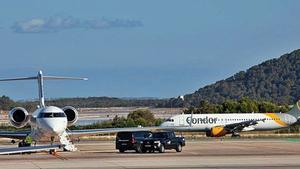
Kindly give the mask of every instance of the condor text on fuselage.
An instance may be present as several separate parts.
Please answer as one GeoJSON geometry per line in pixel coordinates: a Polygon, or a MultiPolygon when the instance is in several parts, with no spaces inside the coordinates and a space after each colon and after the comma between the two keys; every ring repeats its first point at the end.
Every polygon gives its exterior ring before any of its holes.
{"type": "Polygon", "coordinates": [[[186,121],[189,125],[194,124],[216,124],[218,119],[219,118],[214,118],[206,116],[207,117],[202,118],[198,118],[188,117],[187,116],[186,121]]]}

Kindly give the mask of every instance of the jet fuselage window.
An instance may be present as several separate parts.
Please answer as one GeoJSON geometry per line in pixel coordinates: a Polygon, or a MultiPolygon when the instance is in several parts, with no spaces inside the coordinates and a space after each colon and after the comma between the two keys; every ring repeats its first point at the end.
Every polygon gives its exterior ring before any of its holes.
{"type": "Polygon", "coordinates": [[[39,118],[53,118],[62,117],[66,117],[65,113],[60,112],[62,113],[40,113],[38,117],[39,118]]]}

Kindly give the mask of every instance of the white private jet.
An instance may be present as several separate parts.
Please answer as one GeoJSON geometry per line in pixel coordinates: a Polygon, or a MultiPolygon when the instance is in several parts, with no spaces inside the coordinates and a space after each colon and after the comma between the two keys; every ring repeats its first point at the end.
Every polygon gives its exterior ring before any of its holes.
{"type": "Polygon", "coordinates": [[[286,128],[300,121],[300,111],[299,100],[295,105],[289,112],[285,113],[241,113],[219,114],[186,114],[176,115],[166,120],[161,126],[163,128],[167,128],[172,129],[178,131],[186,131],[205,132],[208,137],[221,137],[227,134],[232,134],[232,136],[239,136],[239,132],[248,131],[252,131],[256,130],[260,131],[269,130],[273,130],[282,128],[286,128]]]}
{"type": "Polygon", "coordinates": [[[0,79],[0,81],[32,80],[37,80],[38,84],[39,96],[39,105],[37,110],[30,115],[24,108],[20,107],[13,108],[9,113],[9,120],[12,125],[17,128],[22,128],[28,124],[31,126],[31,130],[25,131],[18,131],[14,132],[6,131],[0,131],[0,137],[4,137],[9,138],[25,140],[27,138],[31,138],[34,142],[38,142],[42,140],[47,140],[51,141],[51,145],[36,146],[28,147],[24,147],[20,143],[18,148],[0,149],[0,154],[8,154],[28,152],[32,152],[57,149],[62,147],[68,151],[77,151],[76,147],[72,143],[69,138],[70,135],[83,135],[103,133],[110,133],[122,131],[146,130],[150,128],[113,128],[101,129],[81,130],[67,130],[67,127],[75,124],[78,119],[78,112],[74,107],[68,106],[61,108],[53,106],[46,106],[44,100],[43,80],[87,80],[87,78],[62,77],[52,76],[43,76],[42,71],[39,71],[37,76],[30,77],[26,77],[7,79],[0,79]],[[60,144],[53,145],[54,139],[59,137],[60,144]]]}

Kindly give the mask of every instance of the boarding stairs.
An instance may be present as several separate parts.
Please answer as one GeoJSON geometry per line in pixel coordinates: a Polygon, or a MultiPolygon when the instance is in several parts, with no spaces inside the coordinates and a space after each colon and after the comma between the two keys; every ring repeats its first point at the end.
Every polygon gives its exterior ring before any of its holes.
{"type": "Polygon", "coordinates": [[[70,139],[67,133],[68,132],[64,132],[60,137],[59,135],[60,141],[60,142],[63,146],[64,150],[69,151],[77,151],[77,149],[70,139]]]}

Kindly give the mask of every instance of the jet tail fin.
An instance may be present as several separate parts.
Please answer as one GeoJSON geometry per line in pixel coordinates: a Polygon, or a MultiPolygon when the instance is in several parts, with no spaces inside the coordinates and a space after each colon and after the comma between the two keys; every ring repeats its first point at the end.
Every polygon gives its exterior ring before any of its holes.
{"type": "Polygon", "coordinates": [[[43,75],[42,71],[39,71],[37,76],[29,77],[22,77],[14,78],[0,79],[0,83],[2,81],[11,81],[28,80],[37,80],[38,84],[39,96],[40,105],[41,107],[45,107],[44,98],[43,81],[44,80],[89,80],[86,78],[70,77],[52,76],[43,76],[43,75]]]}

